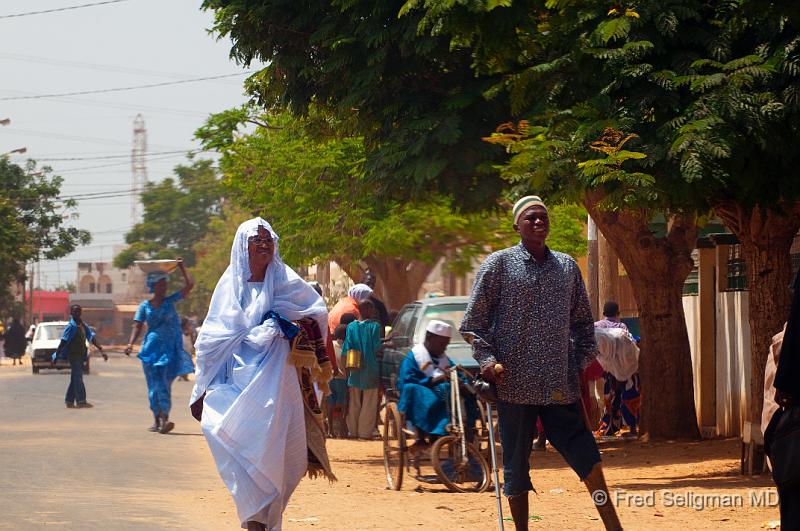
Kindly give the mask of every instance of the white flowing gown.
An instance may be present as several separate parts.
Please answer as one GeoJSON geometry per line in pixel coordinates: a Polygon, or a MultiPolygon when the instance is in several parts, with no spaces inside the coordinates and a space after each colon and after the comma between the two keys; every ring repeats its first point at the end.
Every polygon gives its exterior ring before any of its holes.
{"type": "Polygon", "coordinates": [[[249,520],[261,522],[270,530],[280,530],[284,511],[291,495],[306,472],[308,463],[303,399],[295,367],[288,362],[289,344],[273,318],[261,323],[264,313],[273,310],[292,320],[307,316],[315,319],[324,330],[327,318],[325,306],[318,294],[281,261],[277,249],[277,236],[263,219],[257,218],[242,224],[237,232],[232,251],[231,265],[220,280],[214,293],[208,315],[198,337],[196,382],[190,402],[194,403],[205,393],[201,425],[221,477],[233,496],[243,529],[249,520]],[[257,233],[257,226],[267,226],[276,242],[275,253],[263,284],[248,283],[250,276],[247,261],[247,237],[257,233]]]}

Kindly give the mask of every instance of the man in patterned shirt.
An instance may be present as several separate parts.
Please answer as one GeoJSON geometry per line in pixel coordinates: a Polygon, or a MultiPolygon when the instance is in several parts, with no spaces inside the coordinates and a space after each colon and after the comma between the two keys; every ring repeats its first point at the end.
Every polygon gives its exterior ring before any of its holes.
{"type": "Polygon", "coordinates": [[[477,276],[470,301],[460,331],[472,342],[474,358],[480,363],[482,378],[496,385],[498,418],[503,454],[505,489],[517,531],[528,529],[528,491],[533,490],[529,463],[537,416],[541,419],[549,440],[583,481],[591,493],[607,530],[622,529],[608,494],[597,445],[588,427],[580,399],[579,375],[597,356],[591,309],[579,268],[572,257],[549,249],[544,243],[550,231],[547,207],[538,196],[528,196],[518,200],[513,209],[514,228],[520,235],[521,243],[490,255],[483,263],[477,276]]]}

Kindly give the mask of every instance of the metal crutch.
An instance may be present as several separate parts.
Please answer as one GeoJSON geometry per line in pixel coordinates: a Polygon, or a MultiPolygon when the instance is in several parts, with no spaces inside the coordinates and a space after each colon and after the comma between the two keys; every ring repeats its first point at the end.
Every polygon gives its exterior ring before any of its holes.
{"type": "MultiPolygon", "coordinates": [[[[491,402],[484,400],[486,406],[486,410],[488,422],[490,449],[492,466],[494,478],[496,499],[498,510],[498,527],[500,531],[504,531],[504,526],[502,504],[502,495],[500,491],[499,474],[497,463],[497,458],[495,444],[493,420],[492,407],[491,402]]],[[[479,339],[488,346],[488,342],[473,332],[461,332],[466,342],[472,345],[475,340],[479,339]]],[[[504,370],[502,364],[495,364],[495,369],[499,375],[504,370]]]]}
{"type": "Polygon", "coordinates": [[[497,459],[495,443],[493,420],[492,405],[486,400],[486,414],[488,421],[489,438],[492,468],[493,472],[495,486],[495,490],[498,512],[498,527],[500,531],[504,531],[504,527],[502,501],[502,496],[500,490],[499,473],[497,463],[497,459]]]}

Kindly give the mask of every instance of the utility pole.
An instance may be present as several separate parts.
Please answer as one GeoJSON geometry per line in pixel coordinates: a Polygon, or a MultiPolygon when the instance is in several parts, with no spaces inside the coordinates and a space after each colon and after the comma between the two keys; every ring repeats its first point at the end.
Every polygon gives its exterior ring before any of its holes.
{"type": "Polygon", "coordinates": [[[29,281],[29,296],[27,312],[28,313],[27,324],[29,327],[33,322],[33,305],[34,283],[34,266],[35,262],[32,261],[30,266],[29,275],[28,273],[29,281]]]}
{"type": "Polygon", "coordinates": [[[132,167],[132,191],[131,214],[131,227],[139,222],[140,211],[140,197],[147,179],[146,155],[147,149],[147,134],[144,120],[141,114],[136,115],[133,125],[132,167]]]}

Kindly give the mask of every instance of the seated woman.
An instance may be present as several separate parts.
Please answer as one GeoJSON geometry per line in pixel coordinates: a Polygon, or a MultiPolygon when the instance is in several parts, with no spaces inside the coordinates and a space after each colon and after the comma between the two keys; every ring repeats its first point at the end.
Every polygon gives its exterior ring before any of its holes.
{"type": "MultiPolygon", "coordinates": [[[[450,393],[450,380],[447,371],[455,365],[445,354],[452,332],[452,326],[442,321],[432,320],[427,325],[424,343],[415,345],[403,361],[400,367],[397,383],[400,398],[398,408],[409,422],[422,432],[412,448],[416,450],[426,445],[425,436],[432,442],[439,437],[448,435],[448,425],[450,421],[449,401],[450,393]]],[[[472,393],[463,393],[466,410],[466,437],[469,442],[473,439],[475,422],[478,416],[477,401],[472,393]]]]}
{"type": "Polygon", "coordinates": [[[241,224],[234,238],[230,264],[217,285],[196,343],[197,359],[195,386],[190,401],[192,412],[199,420],[221,476],[233,496],[243,528],[255,530],[280,529],[283,514],[292,493],[307,472],[310,476],[322,475],[334,480],[327,456],[318,391],[326,391],[332,372],[325,348],[327,310],[319,294],[282,261],[278,249],[278,236],[264,219],[256,218],[241,224]]]}

